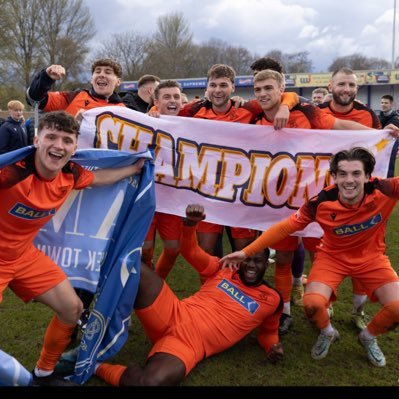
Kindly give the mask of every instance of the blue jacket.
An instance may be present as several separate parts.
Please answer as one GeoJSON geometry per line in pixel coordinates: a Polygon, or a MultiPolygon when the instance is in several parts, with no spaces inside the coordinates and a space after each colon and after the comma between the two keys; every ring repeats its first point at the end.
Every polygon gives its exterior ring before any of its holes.
{"type": "Polygon", "coordinates": [[[28,145],[28,141],[27,134],[24,122],[20,121],[20,122],[15,121],[12,117],[8,117],[6,121],[0,126],[0,154],[1,154],[18,149],[24,147],[28,145]]]}

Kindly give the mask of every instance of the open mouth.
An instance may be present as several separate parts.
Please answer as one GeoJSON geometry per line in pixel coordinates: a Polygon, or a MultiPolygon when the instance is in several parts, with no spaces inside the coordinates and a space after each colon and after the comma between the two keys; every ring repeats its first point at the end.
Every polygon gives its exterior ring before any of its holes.
{"type": "Polygon", "coordinates": [[[245,275],[247,279],[252,280],[256,278],[257,276],[257,271],[254,269],[247,269],[246,267],[245,271],[245,275]]]}
{"type": "Polygon", "coordinates": [[[104,81],[98,81],[97,80],[96,85],[101,88],[106,88],[108,86],[108,82],[104,81]]]}
{"type": "Polygon", "coordinates": [[[48,154],[50,158],[55,160],[59,160],[63,158],[63,154],[58,153],[54,152],[48,152],[48,154]]]}

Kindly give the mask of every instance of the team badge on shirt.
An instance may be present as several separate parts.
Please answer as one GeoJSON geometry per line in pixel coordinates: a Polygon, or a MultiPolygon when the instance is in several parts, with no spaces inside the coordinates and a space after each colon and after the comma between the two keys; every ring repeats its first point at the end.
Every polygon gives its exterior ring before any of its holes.
{"type": "Polygon", "coordinates": [[[257,310],[259,308],[259,304],[253,300],[253,299],[246,295],[232,283],[225,279],[223,279],[218,285],[217,287],[246,309],[250,314],[254,314],[257,310]]]}
{"type": "Polygon", "coordinates": [[[9,211],[9,214],[13,215],[19,218],[30,220],[35,220],[47,217],[55,214],[56,210],[55,208],[48,210],[37,210],[21,203],[16,203],[13,208],[9,211]]]}
{"type": "Polygon", "coordinates": [[[346,225],[340,226],[334,229],[333,228],[334,233],[338,236],[346,236],[356,234],[358,233],[369,229],[380,223],[382,220],[382,218],[381,214],[376,214],[378,215],[375,215],[371,218],[363,222],[350,225],[346,225]]]}

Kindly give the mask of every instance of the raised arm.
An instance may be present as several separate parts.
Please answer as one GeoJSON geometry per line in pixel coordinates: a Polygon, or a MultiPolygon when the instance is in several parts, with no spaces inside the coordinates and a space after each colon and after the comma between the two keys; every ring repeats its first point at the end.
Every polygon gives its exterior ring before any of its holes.
{"type": "Polygon", "coordinates": [[[53,85],[54,81],[61,79],[65,76],[65,68],[60,65],[52,65],[47,68],[42,70],[34,76],[30,86],[27,91],[27,102],[33,106],[35,102],[39,102],[39,108],[42,109],[44,108],[47,102],[48,98],[48,93],[53,85]]]}
{"type": "Polygon", "coordinates": [[[196,233],[196,227],[199,222],[205,219],[204,207],[202,205],[194,204],[189,204],[186,209],[186,217],[183,222],[183,228],[180,243],[180,252],[190,265],[194,267],[199,273],[205,277],[213,274],[219,269],[218,258],[210,255],[201,248],[198,244],[196,233]]]}

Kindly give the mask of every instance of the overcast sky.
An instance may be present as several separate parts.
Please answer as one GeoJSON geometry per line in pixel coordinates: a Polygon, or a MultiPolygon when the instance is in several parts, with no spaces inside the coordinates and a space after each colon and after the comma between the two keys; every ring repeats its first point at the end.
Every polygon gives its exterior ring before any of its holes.
{"type": "MultiPolygon", "coordinates": [[[[270,50],[278,49],[285,53],[294,53],[307,50],[314,66],[314,72],[325,72],[335,57],[357,53],[385,59],[391,63],[392,57],[393,17],[394,0],[276,0],[85,0],[95,21],[97,31],[96,42],[106,38],[113,34],[131,31],[150,35],[156,31],[158,17],[175,12],[181,12],[192,31],[194,42],[201,44],[212,38],[220,39],[236,46],[240,45],[248,49],[250,53],[262,56],[270,50]]],[[[399,56],[399,30],[396,26],[395,58],[399,56]]],[[[396,25],[399,23],[398,3],[396,25]]]]}

